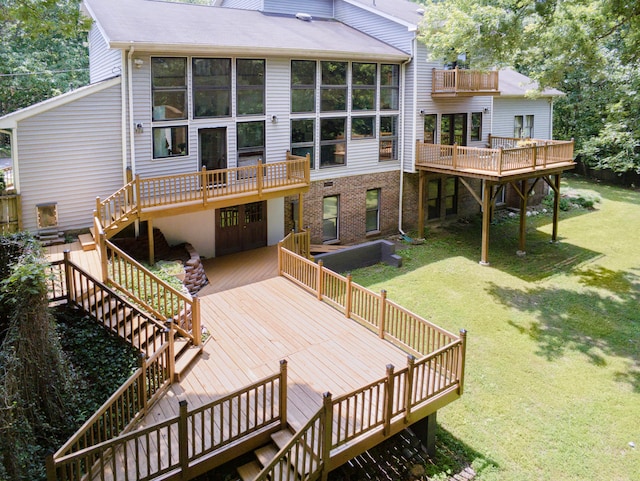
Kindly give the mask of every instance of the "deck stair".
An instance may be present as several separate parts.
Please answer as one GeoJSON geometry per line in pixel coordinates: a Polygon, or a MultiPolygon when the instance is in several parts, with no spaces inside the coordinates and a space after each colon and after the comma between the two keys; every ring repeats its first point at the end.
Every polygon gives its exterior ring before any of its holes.
{"type": "Polygon", "coordinates": [[[77,237],[83,250],[84,251],[88,251],[95,250],[96,248],[96,243],[94,238],[93,233],[89,233],[85,234],[81,234],[77,237]]]}
{"type": "MultiPolygon", "coordinates": [[[[249,462],[237,468],[238,473],[242,481],[252,481],[256,479],[261,470],[275,458],[278,453],[289,441],[294,436],[293,432],[288,429],[283,429],[271,435],[272,442],[255,450],[254,453],[256,459],[249,462]]],[[[284,480],[303,479],[302,473],[296,473],[291,462],[284,458],[279,462],[279,467],[274,477],[277,480],[283,479],[284,480]]]]}

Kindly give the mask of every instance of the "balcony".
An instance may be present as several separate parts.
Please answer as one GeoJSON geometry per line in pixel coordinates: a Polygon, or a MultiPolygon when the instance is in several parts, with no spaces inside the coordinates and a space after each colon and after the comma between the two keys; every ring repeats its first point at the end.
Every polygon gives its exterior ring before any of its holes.
{"type": "Polygon", "coordinates": [[[433,98],[445,98],[487,95],[496,96],[500,95],[499,88],[499,76],[498,71],[485,71],[461,69],[457,68],[449,70],[443,70],[433,69],[432,84],[432,92],[431,94],[433,98]]]}

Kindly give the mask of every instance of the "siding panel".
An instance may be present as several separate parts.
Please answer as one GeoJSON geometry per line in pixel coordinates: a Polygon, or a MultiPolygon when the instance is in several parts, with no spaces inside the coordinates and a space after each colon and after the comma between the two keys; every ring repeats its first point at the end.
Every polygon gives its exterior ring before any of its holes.
{"type": "Polygon", "coordinates": [[[309,14],[314,17],[325,18],[333,18],[333,0],[321,0],[302,2],[298,0],[264,0],[264,11],[266,12],[282,14],[293,14],[301,12],[309,14]]]}
{"type": "Polygon", "coordinates": [[[89,34],[89,46],[90,83],[95,83],[121,74],[121,50],[110,50],[107,44],[95,24],[91,28],[89,34]]]}
{"type": "Polygon", "coordinates": [[[59,228],[63,230],[91,227],[96,196],[105,197],[113,193],[123,185],[121,137],[120,86],[118,85],[27,119],[18,125],[19,159],[24,229],[36,231],[36,205],[42,203],[57,202],[58,210],[59,228]]]}
{"type": "Polygon", "coordinates": [[[493,128],[492,135],[499,136],[512,137],[514,134],[514,116],[519,115],[534,115],[534,137],[542,139],[552,139],[551,126],[551,108],[548,99],[504,98],[495,98],[493,104],[493,128]]]}

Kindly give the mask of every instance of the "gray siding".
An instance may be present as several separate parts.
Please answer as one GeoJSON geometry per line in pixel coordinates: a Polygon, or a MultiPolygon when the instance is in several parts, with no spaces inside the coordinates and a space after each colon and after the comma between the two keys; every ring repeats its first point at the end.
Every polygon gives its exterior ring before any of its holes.
{"type": "Polygon", "coordinates": [[[63,230],[84,228],[92,226],[92,213],[95,208],[96,196],[106,197],[123,186],[121,139],[120,84],[34,116],[19,123],[18,128],[18,148],[24,229],[36,231],[36,204],[57,202],[59,228],[63,230]]]}
{"type": "Polygon", "coordinates": [[[407,25],[402,25],[350,4],[337,0],[335,1],[335,18],[340,21],[369,35],[395,47],[407,53],[411,53],[412,43],[414,33],[408,31],[407,25]]]}
{"type": "Polygon", "coordinates": [[[282,14],[293,14],[301,12],[309,14],[314,17],[327,18],[333,18],[333,0],[308,0],[304,1],[296,0],[264,0],[264,11],[266,12],[282,14]]]}
{"type": "Polygon", "coordinates": [[[232,8],[250,10],[262,10],[263,3],[262,0],[225,0],[222,4],[223,7],[228,8],[232,8]]]}
{"type": "Polygon", "coordinates": [[[89,33],[89,52],[90,74],[90,83],[95,83],[121,74],[121,50],[110,50],[105,40],[94,23],[89,33]]]}
{"type": "Polygon", "coordinates": [[[552,139],[552,115],[550,103],[550,99],[502,98],[496,97],[493,102],[493,123],[492,134],[496,136],[513,137],[514,133],[514,116],[519,115],[534,115],[534,137],[541,139],[552,139]]]}

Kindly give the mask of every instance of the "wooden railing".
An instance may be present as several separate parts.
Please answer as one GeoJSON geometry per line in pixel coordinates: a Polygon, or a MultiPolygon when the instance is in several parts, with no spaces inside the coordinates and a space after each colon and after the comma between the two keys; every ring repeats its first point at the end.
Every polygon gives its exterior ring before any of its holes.
{"type": "Polygon", "coordinates": [[[100,222],[102,229],[107,233],[115,230],[127,225],[134,220],[137,215],[137,205],[135,199],[134,193],[136,186],[135,181],[131,181],[116,192],[103,200],[96,198],[96,209],[95,216],[100,222]]]}
{"type": "Polygon", "coordinates": [[[495,141],[499,148],[487,148],[465,147],[454,145],[429,144],[420,142],[416,143],[416,166],[429,166],[437,168],[465,171],[465,170],[498,175],[508,175],[516,171],[523,172],[554,167],[558,164],[573,164],[573,141],[529,140],[524,146],[504,147],[504,145],[511,145],[507,138],[504,142],[495,141]]]}
{"type": "Polygon", "coordinates": [[[182,472],[184,476],[210,454],[236,444],[241,439],[266,428],[281,429],[286,422],[286,397],[287,375],[286,362],[282,361],[280,372],[189,412],[187,401],[181,401],[179,415],[156,424],[124,434],[90,447],[58,457],[54,456],[47,459],[47,480],[52,481],[78,481],[86,479],[109,479],[113,481],[143,481],[182,472]]]}
{"type": "Polygon", "coordinates": [[[101,262],[106,265],[108,284],[123,292],[141,306],[162,321],[171,321],[180,335],[189,339],[196,345],[201,345],[201,334],[199,298],[193,298],[186,292],[181,292],[158,277],[111,242],[105,240],[101,262]]]}
{"type": "Polygon", "coordinates": [[[9,167],[5,167],[0,169],[0,173],[2,173],[4,181],[5,186],[5,190],[10,190],[14,189],[15,185],[14,184],[14,173],[13,169],[10,165],[9,167]]]}
{"type": "Polygon", "coordinates": [[[432,82],[432,95],[438,95],[469,94],[473,95],[486,94],[499,94],[499,76],[498,71],[485,71],[461,69],[457,68],[449,70],[443,70],[433,69],[432,82]]]}
{"type": "MultiPolygon", "coordinates": [[[[326,393],[322,417],[323,421],[321,446],[314,452],[323,466],[332,466],[335,450],[345,449],[352,454],[358,452],[358,444],[363,441],[370,432],[381,431],[386,436],[403,426],[416,420],[413,412],[446,395],[459,396],[463,393],[466,337],[466,331],[462,330],[457,336],[427,321],[388,299],[385,291],[377,294],[353,282],[350,275],[343,276],[323,267],[322,262],[315,263],[287,249],[284,241],[278,245],[279,255],[279,273],[344,313],[346,317],[356,320],[385,339],[395,344],[410,354],[406,367],[398,371],[392,366],[387,366],[387,376],[333,400],[330,393],[326,393]]],[[[290,444],[278,454],[283,457],[285,450],[294,448],[290,444]]],[[[260,476],[267,475],[264,469],[260,476]]]]}
{"type": "Polygon", "coordinates": [[[281,245],[286,249],[307,258],[311,258],[310,249],[310,235],[308,231],[304,230],[297,233],[292,231],[281,241],[281,245]]]}

